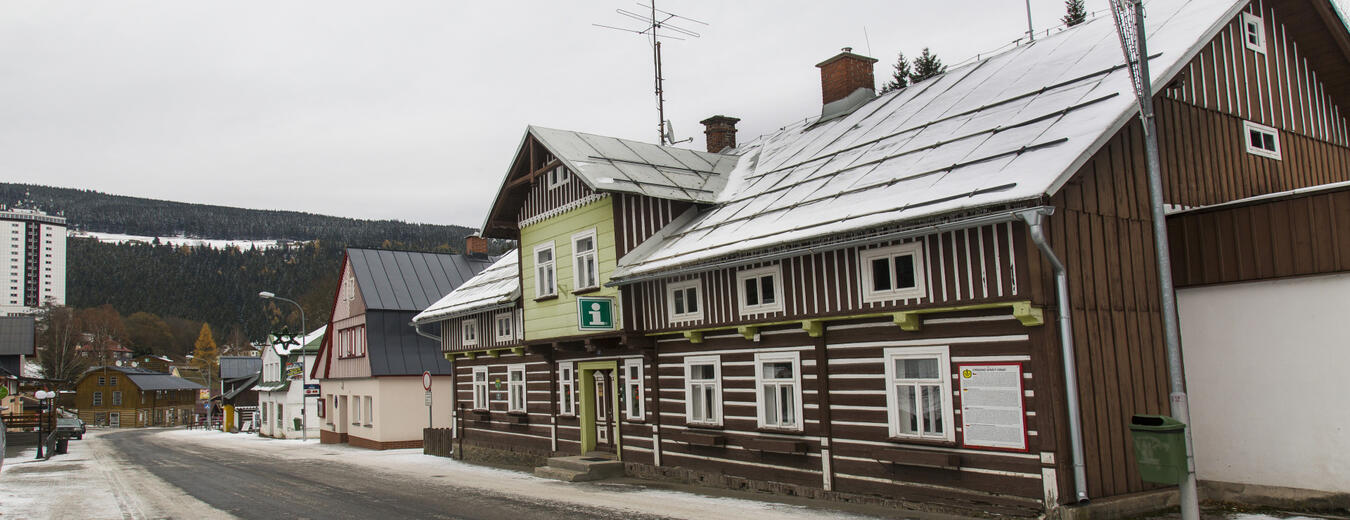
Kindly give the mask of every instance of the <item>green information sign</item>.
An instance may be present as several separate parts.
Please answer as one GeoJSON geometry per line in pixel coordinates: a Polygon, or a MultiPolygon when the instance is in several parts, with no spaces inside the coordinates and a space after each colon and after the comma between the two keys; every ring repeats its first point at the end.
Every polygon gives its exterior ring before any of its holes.
{"type": "Polygon", "coordinates": [[[614,312],[614,299],[610,297],[578,297],[578,329],[583,330],[612,330],[616,328],[614,312]]]}

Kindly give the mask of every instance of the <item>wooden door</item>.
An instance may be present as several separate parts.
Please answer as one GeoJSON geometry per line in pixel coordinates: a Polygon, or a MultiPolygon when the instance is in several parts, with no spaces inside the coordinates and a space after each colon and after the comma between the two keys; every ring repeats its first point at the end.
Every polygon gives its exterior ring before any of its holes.
{"type": "Polygon", "coordinates": [[[595,425],[596,429],[596,450],[612,452],[615,450],[614,443],[614,422],[613,397],[610,392],[613,379],[612,370],[600,370],[595,372],[595,390],[594,394],[596,411],[595,425]]]}
{"type": "Polygon", "coordinates": [[[113,428],[120,428],[120,412],[111,412],[109,415],[109,426],[113,428]]]}

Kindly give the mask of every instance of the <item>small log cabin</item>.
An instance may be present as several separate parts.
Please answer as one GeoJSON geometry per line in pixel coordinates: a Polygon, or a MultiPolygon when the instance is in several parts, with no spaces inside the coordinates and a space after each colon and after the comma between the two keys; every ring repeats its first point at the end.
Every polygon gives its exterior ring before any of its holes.
{"type": "Polygon", "coordinates": [[[80,418],[91,426],[125,427],[170,426],[191,424],[195,418],[194,412],[198,396],[204,386],[166,373],[131,367],[108,366],[90,368],[76,383],[75,407],[80,418]]]}
{"type": "MultiPolygon", "coordinates": [[[[442,322],[442,347],[454,366],[459,443],[466,458],[503,458],[542,464],[552,456],[609,453],[635,475],[827,498],[935,503],[955,511],[1040,515],[1066,504],[1154,489],[1138,477],[1127,427],[1131,415],[1168,413],[1167,373],[1138,108],[1110,18],[1100,18],[877,97],[870,58],[845,51],[821,63],[821,115],[743,144],[735,142],[735,117],[706,119],[706,152],[529,126],[483,226],[484,237],[517,240],[517,288],[498,287],[486,300],[450,293],[457,305],[428,310],[418,319],[442,322]],[[499,340],[481,334],[499,320],[509,321],[513,335],[499,340]]],[[[1180,210],[1350,178],[1347,120],[1338,108],[1350,98],[1350,47],[1344,25],[1326,0],[1196,0],[1151,4],[1147,20],[1163,165],[1165,203],[1180,210]]]]}
{"type": "Polygon", "coordinates": [[[322,443],[344,443],[371,449],[412,448],[422,446],[423,430],[434,416],[441,418],[440,427],[445,427],[450,413],[450,364],[439,355],[437,343],[408,326],[412,317],[489,265],[485,240],[469,244],[468,255],[458,255],[350,248],[346,251],[332,310],[317,358],[309,370],[309,376],[320,383],[321,396],[308,406],[317,406],[321,419],[319,434],[322,443]],[[433,375],[433,413],[427,413],[422,378],[424,372],[433,375]]]}

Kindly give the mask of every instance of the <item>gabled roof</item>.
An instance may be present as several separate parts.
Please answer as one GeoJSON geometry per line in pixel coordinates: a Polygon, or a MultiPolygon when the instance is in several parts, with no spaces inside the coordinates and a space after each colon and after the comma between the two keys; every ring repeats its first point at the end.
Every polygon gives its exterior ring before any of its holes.
{"type": "Polygon", "coordinates": [[[220,376],[222,380],[227,380],[247,378],[260,373],[262,366],[262,359],[259,357],[245,356],[220,356],[219,363],[220,376]]]}
{"type": "Polygon", "coordinates": [[[492,236],[494,222],[514,222],[516,210],[535,180],[527,178],[529,165],[522,163],[532,155],[528,152],[531,143],[538,143],[563,166],[578,176],[586,186],[598,193],[630,193],[662,199],[696,202],[713,202],[724,187],[737,159],[734,155],[719,154],[572,131],[529,126],[483,226],[485,235],[492,236]]]}
{"type": "Polygon", "coordinates": [[[124,374],[127,378],[141,390],[190,390],[205,389],[203,385],[166,373],[153,371],[141,368],[116,366],[100,366],[87,369],[85,373],[86,377],[97,371],[110,370],[124,374]]]}
{"type": "Polygon", "coordinates": [[[35,318],[31,316],[0,316],[0,355],[21,355],[30,356],[35,354],[35,318]]]}
{"type": "Polygon", "coordinates": [[[347,252],[349,264],[353,270],[360,291],[368,310],[387,310],[420,311],[455,288],[490,264],[490,260],[473,258],[463,255],[349,248],[347,252]]]}
{"type": "Polygon", "coordinates": [[[417,323],[427,323],[475,312],[513,306],[520,296],[519,259],[517,250],[512,250],[504,255],[493,264],[433,304],[412,319],[417,323]]]}
{"type": "MultiPolygon", "coordinates": [[[[848,115],[823,122],[806,121],[758,139],[736,150],[741,158],[714,206],[692,209],[621,260],[612,278],[620,283],[681,268],[730,259],[793,244],[826,241],[840,235],[1007,207],[1030,206],[1055,193],[1104,143],[1137,114],[1137,105],[1112,18],[1099,17],[1057,34],[984,59],[870,101],[848,115]]],[[[1236,0],[1192,0],[1188,2],[1150,1],[1146,18],[1151,71],[1156,81],[1174,76],[1247,2],[1236,0]]]]}

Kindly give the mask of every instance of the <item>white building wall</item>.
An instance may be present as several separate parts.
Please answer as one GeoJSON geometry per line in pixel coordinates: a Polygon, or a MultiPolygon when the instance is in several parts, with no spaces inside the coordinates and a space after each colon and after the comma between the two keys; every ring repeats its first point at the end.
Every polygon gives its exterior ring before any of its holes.
{"type": "Polygon", "coordinates": [[[66,243],[67,231],[65,226],[43,223],[41,227],[42,243],[42,251],[39,256],[41,276],[39,302],[45,302],[50,299],[54,304],[64,305],[66,301],[66,243]]]}
{"type": "Polygon", "coordinates": [[[24,278],[25,258],[25,223],[20,221],[0,220],[0,283],[0,309],[0,314],[5,314],[23,311],[25,290],[24,278]]]}
{"type": "Polygon", "coordinates": [[[1350,273],[1183,289],[1177,292],[1198,477],[1203,480],[1295,488],[1340,493],[1350,492],[1350,407],[1345,404],[1350,353],[1350,273]]]}
{"type": "MultiPolygon", "coordinates": [[[[259,435],[277,438],[302,438],[301,430],[295,427],[295,419],[301,418],[302,405],[307,405],[304,409],[305,421],[305,436],[311,439],[317,439],[323,420],[318,415],[318,397],[310,397],[308,403],[302,403],[303,393],[303,380],[297,379],[292,381],[286,391],[259,392],[259,409],[264,410],[264,419],[259,426],[259,435]],[[276,413],[278,403],[282,411],[279,423],[276,413]]],[[[280,357],[269,348],[263,354],[263,381],[281,381],[283,368],[280,357]]],[[[306,357],[306,366],[311,366],[315,358],[311,355],[306,357]]],[[[311,384],[318,381],[308,380],[311,384]]]]}
{"type": "MultiPolygon", "coordinates": [[[[421,375],[354,379],[330,379],[322,381],[322,391],[325,398],[330,400],[328,415],[323,421],[323,429],[378,442],[392,442],[421,440],[429,421],[421,375]],[[365,410],[364,399],[371,396],[373,417],[365,410]],[[361,407],[358,421],[355,407],[359,397],[361,407]],[[343,403],[333,407],[332,401],[343,403]]],[[[452,380],[449,375],[433,377],[433,408],[430,415],[431,423],[436,428],[450,428],[450,415],[453,403],[450,395],[452,380]]]]}
{"type": "Polygon", "coordinates": [[[0,206],[0,283],[0,314],[32,312],[34,309],[24,305],[28,295],[25,276],[29,261],[35,261],[38,278],[36,299],[39,306],[50,299],[57,304],[64,304],[66,300],[66,251],[67,230],[64,218],[29,209],[5,209],[0,206]],[[28,258],[27,229],[29,223],[38,226],[37,255],[33,258],[28,258]]]}

